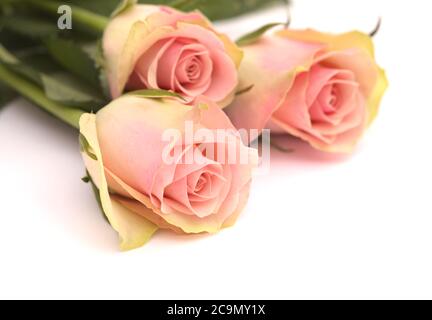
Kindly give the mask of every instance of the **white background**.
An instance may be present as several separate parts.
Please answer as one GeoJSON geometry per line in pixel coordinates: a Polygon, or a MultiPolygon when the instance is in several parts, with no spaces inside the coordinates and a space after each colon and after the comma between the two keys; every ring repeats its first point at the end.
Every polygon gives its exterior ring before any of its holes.
{"type": "MultiPolygon", "coordinates": [[[[333,157],[313,151],[307,146],[293,142],[295,153],[287,154],[273,151],[271,174],[255,179],[249,205],[236,226],[215,236],[176,236],[160,231],[147,246],[125,254],[118,251],[117,236],[101,216],[90,187],[79,180],[85,173],[78,150],[77,134],[24,101],[17,101],[0,112],[0,298],[156,298],[165,299],[296,298],[432,298],[432,142],[431,122],[432,64],[431,35],[431,1],[367,1],[297,0],[294,6],[292,27],[313,27],[327,31],[340,32],[352,29],[373,30],[378,16],[383,16],[383,26],[376,40],[378,61],[387,69],[390,85],[379,117],[354,155],[350,157],[333,157]]],[[[285,20],[285,9],[275,8],[220,25],[221,29],[236,37],[265,23],[285,20]]]]}

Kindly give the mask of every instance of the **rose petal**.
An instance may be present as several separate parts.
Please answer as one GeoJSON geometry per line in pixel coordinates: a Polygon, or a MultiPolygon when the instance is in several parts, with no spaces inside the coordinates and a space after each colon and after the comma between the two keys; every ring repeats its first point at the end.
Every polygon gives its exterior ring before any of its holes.
{"type": "Polygon", "coordinates": [[[159,85],[158,76],[158,69],[159,61],[165,53],[171,46],[175,42],[175,38],[171,39],[165,39],[158,42],[154,45],[145,53],[140,57],[135,67],[134,72],[137,73],[140,79],[145,86],[145,87],[149,88],[158,89],[162,87],[159,85]]]}
{"type": "MultiPolygon", "coordinates": [[[[184,106],[173,100],[161,100],[145,99],[132,96],[126,96],[114,101],[95,116],[98,130],[97,134],[101,149],[98,155],[105,160],[105,167],[101,167],[99,171],[107,176],[110,186],[118,195],[112,197],[123,206],[163,228],[169,228],[177,232],[196,233],[207,232],[214,233],[235,220],[238,214],[238,210],[244,206],[248,190],[245,186],[250,184],[252,168],[257,164],[251,161],[246,164],[224,165],[223,180],[214,179],[211,188],[219,186],[223,189],[215,199],[210,199],[213,203],[202,201],[191,201],[191,205],[198,215],[191,215],[180,212],[163,213],[157,205],[150,198],[152,191],[154,173],[164,164],[161,156],[166,145],[161,139],[162,132],[167,128],[176,128],[183,131],[184,122],[188,120],[194,121],[198,127],[203,126],[212,117],[212,125],[219,128],[232,128],[231,124],[220,108],[215,103],[207,102],[207,108],[184,106]]],[[[211,165],[206,167],[204,172],[211,174],[219,174],[210,160],[211,165]]],[[[256,152],[242,145],[247,151],[252,160],[256,159],[256,152]]],[[[181,190],[172,189],[168,192],[181,198],[181,190]]],[[[180,181],[173,178],[171,188],[180,181]]],[[[182,186],[182,190],[189,190],[187,184],[182,186]]],[[[170,199],[164,199],[173,209],[174,205],[169,203],[170,199]]],[[[183,203],[177,199],[176,205],[183,203]]],[[[191,167],[196,170],[196,165],[191,167]]]]}
{"type": "Polygon", "coordinates": [[[80,120],[80,131],[85,137],[96,156],[97,160],[90,159],[84,151],[83,156],[87,168],[94,182],[98,186],[102,206],[105,214],[111,225],[119,234],[120,240],[120,246],[122,250],[130,250],[140,247],[149,241],[152,235],[157,231],[158,227],[143,217],[139,216],[120,204],[115,197],[110,196],[104,170],[96,129],[96,115],[84,114],[80,120]]]}
{"type": "Polygon", "coordinates": [[[309,73],[301,73],[296,78],[293,85],[279,109],[273,114],[272,119],[273,121],[282,122],[288,127],[294,127],[300,130],[304,130],[306,131],[310,129],[312,125],[309,112],[309,107],[306,103],[307,91],[309,84],[309,73]]]}
{"type": "MultiPolygon", "coordinates": [[[[253,86],[251,90],[236,97],[234,103],[224,110],[238,129],[257,129],[259,133],[270,120],[272,114],[279,108],[286,95],[290,89],[298,73],[309,69],[313,62],[315,55],[324,47],[320,44],[311,44],[295,41],[291,41],[278,37],[266,36],[254,44],[244,48],[245,55],[240,70],[240,89],[253,86]],[[273,54],[276,52],[290,52],[290,57],[288,60],[284,54],[273,54]]],[[[250,137],[253,140],[257,137],[250,137]]]]}
{"type": "Polygon", "coordinates": [[[165,100],[146,99],[130,96],[126,96],[116,100],[97,113],[97,122],[98,134],[105,167],[117,175],[121,176],[124,182],[143,193],[149,195],[153,182],[154,174],[163,162],[162,155],[169,142],[161,140],[166,128],[177,129],[183,133],[185,120],[190,120],[193,115],[188,113],[193,109],[174,100],[165,100]]]}
{"type": "Polygon", "coordinates": [[[195,24],[198,23],[206,25],[207,21],[199,12],[185,13],[164,7],[149,5],[136,5],[113,18],[105,29],[102,42],[103,46],[104,55],[106,62],[111,94],[113,98],[119,97],[123,91],[128,81],[139,58],[150,48],[156,43],[174,31],[177,24],[182,21],[195,24]]]}

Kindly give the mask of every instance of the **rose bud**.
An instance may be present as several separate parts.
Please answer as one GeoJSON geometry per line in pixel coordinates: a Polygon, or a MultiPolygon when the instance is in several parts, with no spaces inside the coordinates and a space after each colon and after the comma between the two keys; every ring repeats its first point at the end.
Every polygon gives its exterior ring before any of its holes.
{"type": "Polygon", "coordinates": [[[197,96],[204,96],[224,107],[232,101],[238,81],[238,70],[242,57],[242,51],[224,35],[217,33],[209,22],[200,12],[184,13],[165,6],[141,5],[135,5],[120,14],[112,19],[106,29],[103,38],[103,47],[109,84],[112,97],[117,99],[125,90],[154,89],[170,90],[182,95],[189,102],[193,102],[197,96]]]}
{"type": "Polygon", "coordinates": [[[130,95],[126,95],[112,102],[96,114],[84,114],[80,120],[80,127],[83,156],[89,175],[99,191],[102,207],[113,228],[118,232],[121,239],[121,248],[125,250],[136,248],[145,244],[158,228],[168,229],[182,234],[215,233],[222,229],[233,225],[246,204],[250,187],[252,170],[257,166],[258,156],[256,150],[246,147],[223,111],[215,104],[206,100],[197,106],[184,105],[174,99],[151,99],[130,95]]]}
{"type": "Polygon", "coordinates": [[[233,104],[225,110],[237,128],[256,129],[270,128],[274,134],[290,134],[306,141],[321,151],[347,153],[351,152],[367,128],[377,115],[381,99],[387,87],[387,81],[384,71],[375,63],[373,44],[369,36],[356,31],[340,35],[326,34],[311,30],[299,31],[286,29],[271,36],[263,37],[254,43],[243,48],[245,56],[240,69],[240,87],[254,86],[251,90],[237,97],[233,104]]]}

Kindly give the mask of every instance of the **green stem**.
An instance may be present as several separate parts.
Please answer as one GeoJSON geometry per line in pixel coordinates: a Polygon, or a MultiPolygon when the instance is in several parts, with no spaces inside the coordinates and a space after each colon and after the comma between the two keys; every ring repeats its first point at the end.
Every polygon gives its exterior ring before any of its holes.
{"type": "MultiPolygon", "coordinates": [[[[109,21],[108,18],[101,15],[96,14],[88,10],[72,5],[67,5],[71,8],[73,21],[77,23],[81,26],[92,31],[98,35],[103,33],[109,21]]],[[[59,14],[58,11],[59,7],[63,4],[58,2],[49,0],[28,0],[29,3],[38,8],[48,13],[55,14],[59,14]]]]}
{"type": "Polygon", "coordinates": [[[0,64],[0,80],[23,96],[30,100],[49,113],[66,123],[75,128],[79,129],[79,120],[84,111],[59,104],[47,98],[43,90],[27,80],[24,79],[8,69],[2,64],[0,64]]]}

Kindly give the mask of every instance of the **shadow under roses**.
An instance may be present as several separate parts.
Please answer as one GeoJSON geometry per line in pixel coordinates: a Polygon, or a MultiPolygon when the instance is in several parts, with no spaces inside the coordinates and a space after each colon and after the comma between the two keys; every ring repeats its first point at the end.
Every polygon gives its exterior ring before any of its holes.
{"type": "Polygon", "coordinates": [[[284,166],[289,167],[285,162],[298,163],[300,165],[307,165],[326,166],[341,163],[348,161],[356,155],[354,154],[360,151],[357,150],[352,154],[328,153],[319,151],[300,139],[294,137],[283,135],[278,136],[272,136],[272,151],[271,155],[272,165],[285,164],[284,166]]]}

